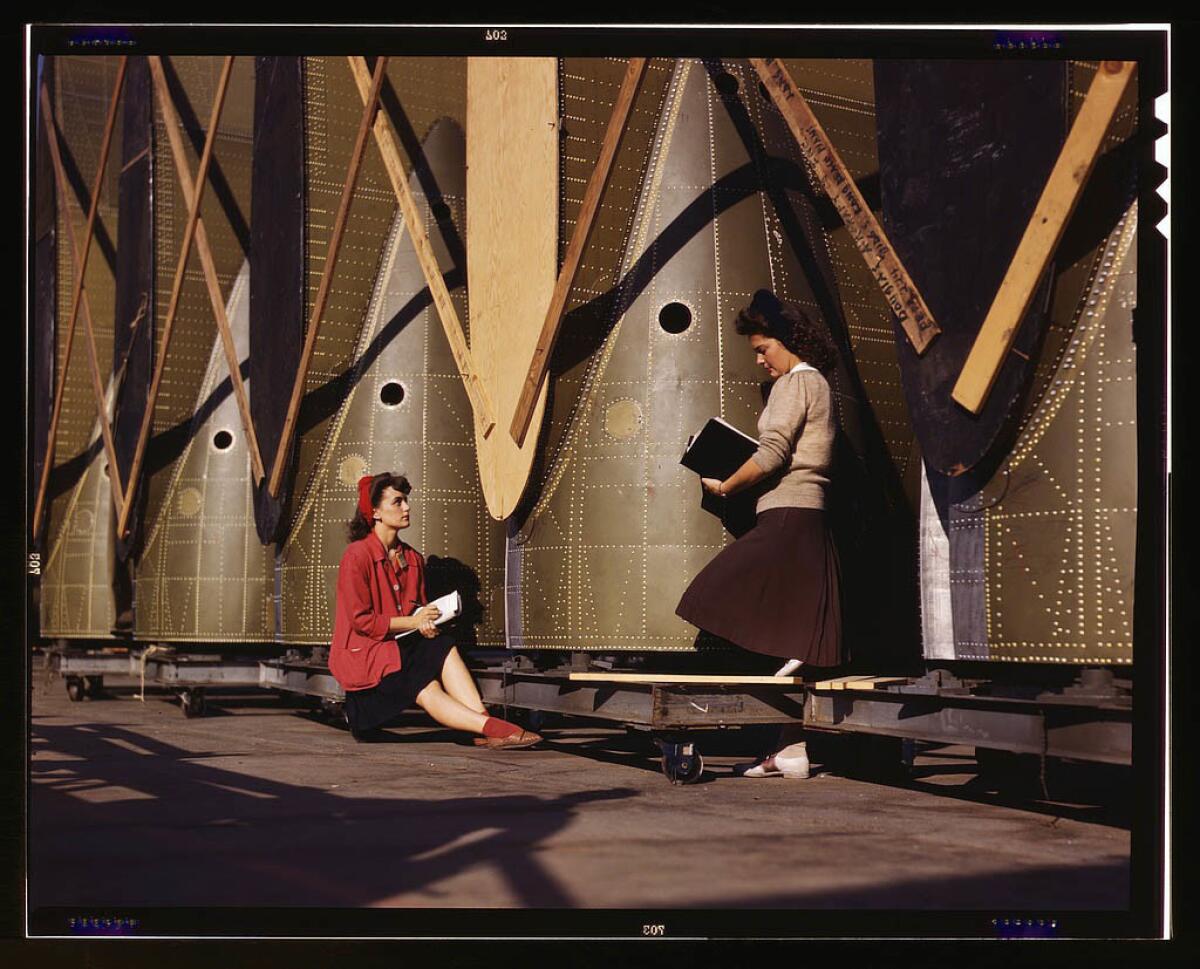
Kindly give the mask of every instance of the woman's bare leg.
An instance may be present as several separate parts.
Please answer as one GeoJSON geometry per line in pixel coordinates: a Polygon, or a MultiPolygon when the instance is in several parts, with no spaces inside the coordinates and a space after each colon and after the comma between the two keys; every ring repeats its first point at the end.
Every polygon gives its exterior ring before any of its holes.
{"type": "Polygon", "coordinates": [[[481,734],[488,715],[470,709],[446,693],[437,681],[431,681],[416,697],[416,703],[437,722],[450,728],[481,734]]]}
{"type": "Polygon", "coordinates": [[[476,686],[470,673],[456,648],[451,648],[447,654],[442,670],[441,681],[444,691],[451,697],[469,709],[483,714],[487,712],[476,686]]]}

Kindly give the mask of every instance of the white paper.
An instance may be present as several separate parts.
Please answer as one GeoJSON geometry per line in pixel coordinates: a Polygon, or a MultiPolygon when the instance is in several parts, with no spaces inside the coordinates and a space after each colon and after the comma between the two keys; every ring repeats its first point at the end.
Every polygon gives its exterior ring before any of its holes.
{"type": "MultiPolygon", "coordinates": [[[[440,625],[453,619],[460,615],[462,610],[462,602],[460,593],[456,590],[428,604],[437,607],[440,611],[439,617],[434,621],[434,625],[440,625]]],[[[418,630],[410,630],[396,634],[396,639],[409,635],[418,630]]]]}

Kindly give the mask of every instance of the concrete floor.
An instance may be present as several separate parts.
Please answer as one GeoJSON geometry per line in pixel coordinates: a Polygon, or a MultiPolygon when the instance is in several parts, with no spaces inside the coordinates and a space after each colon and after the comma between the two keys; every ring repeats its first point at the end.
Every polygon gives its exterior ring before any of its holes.
{"type": "Polygon", "coordinates": [[[497,753],[480,751],[416,715],[389,730],[392,742],[356,745],[347,733],[265,692],[210,698],[207,716],[185,720],[175,699],[159,691],[137,700],[133,680],[109,679],[107,697],[71,703],[60,680],[38,675],[32,689],[29,906],[141,906],[504,907],[1077,910],[1128,907],[1130,834],[1125,807],[1010,800],[980,788],[970,748],[929,748],[920,752],[911,784],[889,784],[848,776],[832,758],[807,781],[733,777],[731,766],[754,752],[754,735],[732,730],[703,739],[707,774],[700,783],[673,787],[665,780],[645,738],[606,727],[548,728],[545,748],[497,753]]]}

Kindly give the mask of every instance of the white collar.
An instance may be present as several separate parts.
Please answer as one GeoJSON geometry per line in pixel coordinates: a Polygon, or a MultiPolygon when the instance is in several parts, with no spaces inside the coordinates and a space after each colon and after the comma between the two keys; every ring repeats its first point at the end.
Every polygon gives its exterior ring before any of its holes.
{"type": "Polygon", "coordinates": [[[802,361],[793,367],[788,373],[789,374],[805,370],[815,371],[816,368],[807,363],[802,361]]]}

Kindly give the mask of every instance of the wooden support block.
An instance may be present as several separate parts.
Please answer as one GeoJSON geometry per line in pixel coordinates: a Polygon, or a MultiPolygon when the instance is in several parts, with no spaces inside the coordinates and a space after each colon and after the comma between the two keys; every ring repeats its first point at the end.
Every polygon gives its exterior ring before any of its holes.
{"type": "MultiPolygon", "coordinates": [[[[76,321],[81,303],[86,300],[84,278],[90,253],[100,193],[108,161],[118,105],[127,67],[127,57],[120,56],[101,147],[101,154],[95,178],[82,247],[76,246],[71,219],[67,219],[77,276],[74,286],[62,374],[55,391],[55,396],[41,476],[35,502],[32,526],[34,536],[40,531],[49,479],[76,321]]],[[[118,508],[123,500],[118,467],[100,379],[89,305],[84,313],[89,342],[89,360],[101,429],[110,466],[110,478],[118,508]]],[[[65,179],[48,92],[43,84],[40,94],[44,122],[48,127],[48,139],[61,195],[66,199],[65,179]]]]}
{"type": "MultiPolygon", "coordinates": [[[[373,131],[389,180],[392,185],[419,262],[482,435],[486,438],[495,426],[495,413],[487,389],[480,380],[473,363],[468,343],[428,238],[423,222],[405,178],[402,163],[390,122],[385,111],[380,110],[375,120],[373,131]]],[[[371,76],[363,57],[349,56],[348,61],[365,107],[370,92],[371,76]]]]}
{"type": "Polygon", "coordinates": [[[575,225],[538,339],[523,382],[510,428],[510,434],[519,448],[524,442],[557,339],[567,298],[574,283],[583,253],[595,224],[595,218],[612,170],[614,160],[626,130],[633,103],[645,74],[647,59],[634,57],[630,60],[614,105],[595,167],[589,180],[575,225]]]}
{"type": "Polygon", "coordinates": [[[811,166],[842,219],[862,256],[917,353],[921,355],[939,332],[940,328],[874,215],[860,193],[843,161],[783,64],[776,58],[750,58],[752,63],[776,106],[780,110],[802,153],[811,166]]]}
{"type": "Polygon", "coordinates": [[[586,682],[639,683],[645,684],[660,683],[683,684],[764,685],[799,685],[804,682],[802,677],[788,676],[779,677],[766,675],[742,675],[734,674],[724,675],[616,673],[594,673],[572,672],[568,680],[586,682]]]}
{"type": "Polygon", "coordinates": [[[1095,76],[1021,240],[951,393],[954,400],[974,415],[980,413],[1024,317],[1100,153],[1102,142],[1133,73],[1135,62],[1105,61],[1095,76]]]}

